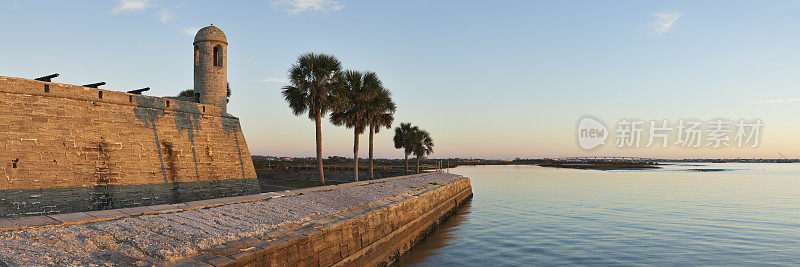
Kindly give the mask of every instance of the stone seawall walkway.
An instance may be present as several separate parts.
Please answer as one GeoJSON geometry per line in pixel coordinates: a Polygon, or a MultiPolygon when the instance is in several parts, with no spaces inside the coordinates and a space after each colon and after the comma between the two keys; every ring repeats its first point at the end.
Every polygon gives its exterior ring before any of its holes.
{"type": "Polygon", "coordinates": [[[290,230],[315,225],[321,225],[343,214],[351,213],[368,206],[382,205],[422,194],[465,178],[455,174],[436,173],[406,176],[320,187],[176,204],[82,213],[66,214],[9,220],[0,220],[0,265],[88,265],[93,264],[148,265],[161,264],[178,261],[185,258],[195,258],[223,245],[244,240],[268,242],[290,230]]]}

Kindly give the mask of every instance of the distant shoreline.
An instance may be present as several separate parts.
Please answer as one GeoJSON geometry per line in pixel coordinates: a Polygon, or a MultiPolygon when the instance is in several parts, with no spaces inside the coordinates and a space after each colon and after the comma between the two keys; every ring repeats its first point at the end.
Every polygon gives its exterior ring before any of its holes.
{"type": "Polygon", "coordinates": [[[536,165],[544,167],[561,168],[585,169],[606,170],[629,169],[654,169],[663,168],[659,164],[655,163],[619,162],[591,162],[569,163],[551,162],[553,163],[543,163],[536,165]]]}
{"type": "Polygon", "coordinates": [[[466,161],[450,161],[451,166],[458,165],[538,165],[558,163],[560,164],[571,163],[585,163],[593,165],[596,163],[615,163],[619,164],[630,163],[648,163],[653,165],[677,163],[800,163],[800,159],[655,159],[633,158],[621,158],[586,157],[584,158],[552,158],[530,159],[500,160],[489,160],[481,159],[466,161]]]}

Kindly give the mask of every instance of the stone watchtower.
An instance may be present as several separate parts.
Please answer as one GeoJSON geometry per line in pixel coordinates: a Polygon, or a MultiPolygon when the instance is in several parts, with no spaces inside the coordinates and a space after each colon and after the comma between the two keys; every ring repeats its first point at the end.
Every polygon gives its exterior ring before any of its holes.
{"type": "Polygon", "coordinates": [[[226,104],[227,92],[227,42],[225,34],[218,28],[214,26],[209,26],[203,28],[198,31],[194,39],[194,83],[195,101],[202,104],[222,107],[226,104]]]}

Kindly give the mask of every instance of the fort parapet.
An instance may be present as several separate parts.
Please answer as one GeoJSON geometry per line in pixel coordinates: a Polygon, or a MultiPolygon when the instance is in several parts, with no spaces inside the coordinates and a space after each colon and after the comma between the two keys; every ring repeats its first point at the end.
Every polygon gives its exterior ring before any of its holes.
{"type": "MultiPolygon", "coordinates": [[[[250,154],[238,118],[226,113],[222,105],[200,103],[49,82],[0,76],[0,218],[161,204],[257,193],[259,188],[250,154]]],[[[226,88],[212,88],[205,91],[222,90],[226,88]]]]}

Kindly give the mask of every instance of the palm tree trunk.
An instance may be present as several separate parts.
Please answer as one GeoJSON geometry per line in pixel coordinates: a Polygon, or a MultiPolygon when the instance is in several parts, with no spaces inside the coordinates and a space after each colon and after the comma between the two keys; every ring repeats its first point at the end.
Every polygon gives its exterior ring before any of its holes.
{"type": "Polygon", "coordinates": [[[374,179],[373,168],[373,150],[374,144],[373,146],[374,126],[370,124],[369,141],[369,171],[370,179],[374,179]]]}
{"type": "Polygon", "coordinates": [[[354,169],[355,181],[359,181],[358,166],[358,160],[359,140],[359,136],[357,127],[354,127],[354,169]]]}
{"type": "Polygon", "coordinates": [[[417,159],[417,173],[420,173],[420,157],[418,154],[417,159]]]}
{"type": "Polygon", "coordinates": [[[405,157],[404,172],[406,175],[408,172],[408,153],[405,153],[405,157]]]}
{"type": "Polygon", "coordinates": [[[316,150],[318,165],[318,171],[320,180],[322,184],[325,184],[324,173],[323,169],[322,148],[322,136],[321,113],[317,113],[315,120],[316,124],[316,150]]]}

